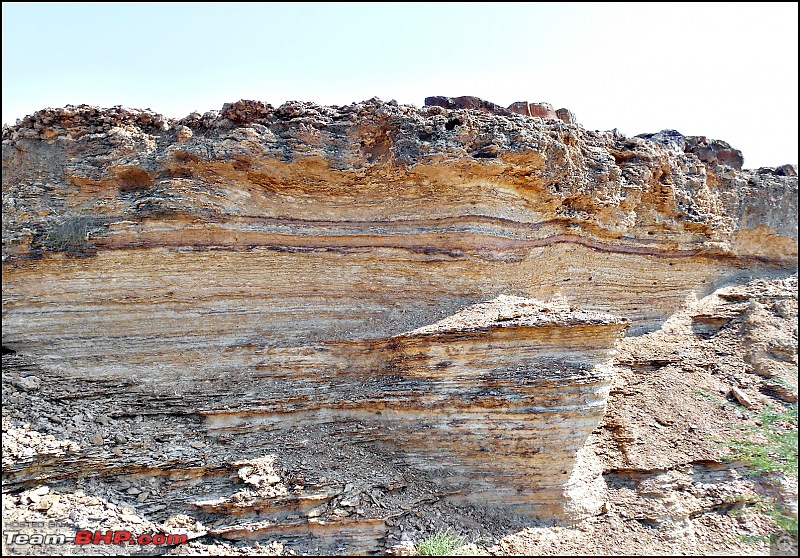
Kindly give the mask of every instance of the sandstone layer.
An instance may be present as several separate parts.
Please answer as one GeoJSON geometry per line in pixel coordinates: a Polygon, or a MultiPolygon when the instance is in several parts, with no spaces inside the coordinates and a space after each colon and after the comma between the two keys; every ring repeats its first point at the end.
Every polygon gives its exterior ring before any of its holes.
{"type": "Polygon", "coordinates": [[[741,170],[741,154],[723,142],[666,131],[640,138],[585,130],[566,109],[518,102],[506,109],[472,98],[437,98],[421,109],[373,100],[340,108],[293,102],[277,107],[245,100],[174,121],[149,111],[81,106],[42,110],[3,131],[3,346],[23,355],[17,389],[59,398],[112,421],[133,418],[188,446],[126,450],[99,432],[90,450],[4,464],[4,484],[17,491],[38,481],[160,471],[185,486],[204,485],[204,499],[190,491],[171,493],[170,510],[202,512],[220,538],[263,538],[276,531],[316,533],[334,551],[348,528],[359,549],[374,548],[391,520],[378,503],[388,495],[407,507],[435,498],[546,519],[570,515],[570,477],[579,449],[603,416],[611,378],[608,362],[615,341],[626,326],[633,335],[656,330],[689,299],[755,277],[783,277],[797,270],[797,178],[793,168],[741,170]],[[334,473],[309,480],[298,464],[324,442],[379,461],[371,486],[331,482],[334,473]],[[246,470],[280,464],[250,484],[246,470]],[[395,479],[419,475],[418,493],[395,479]]]}
{"type": "MultiPolygon", "coordinates": [[[[576,554],[591,551],[613,555],[650,554],[735,555],[767,554],[775,515],[765,504],[773,497],[797,517],[797,479],[774,474],[754,478],[741,461],[726,458],[728,438],[750,439],[755,431],[782,432],[791,425],[762,423],[762,411],[797,410],[797,275],[781,280],[759,280],[723,288],[700,300],[690,300],[655,333],[623,339],[613,362],[611,392],[605,417],[581,450],[568,487],[571,508],[583,507],[584,521],[554,527],[535,522],[514,522],[508,513],[494,513],[480,506],[454,503],[437,482],[415,467],[404,467],[399,455],[373,452],[368,444],[351,442],[365,432],[357,424],[294,424],[291,433],[255,428],[216,432],[213,436],[172,397],[150,397],[159,414],[107,416],[110,405],[126,388],[107,381],[77,381],[44,371],[38,358],[19,354],[3,354],[3,518],[6,529],[24,521],[58,521],[65,527],[54,531],[69,534],[78,529],[127,529],[135,533],[188,533],[188,544],[157,551],[172,555],[206,554],[231,555],[351,554],[371,550],[391,554],[409,554],[413,542],[445,529],[475,543],[461,553],[503,555],[576,554]],[[730,394],[735,385],[754,406],[745,409],[730,394]]],[[[65,546],[14,546],[3,541],[3,554],[59,554],[65,546]]],[[[123,554],[151,552],[156,549],[134,546],[106,550],[123,554]]],[[[467,311],[456,321],[468,327],[483,317],[467,311]]],[[[96,553],[96,548],[82,547],[75,553],[96,553]]],[[[511,314],[496,312],[493,319],[511,314]]]]}

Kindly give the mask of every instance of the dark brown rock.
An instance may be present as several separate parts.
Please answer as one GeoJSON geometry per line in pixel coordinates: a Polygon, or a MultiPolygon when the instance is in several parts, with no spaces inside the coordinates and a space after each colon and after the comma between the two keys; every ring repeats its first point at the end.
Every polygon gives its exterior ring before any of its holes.
{"type": "Polygon", "coordinates": [[[525,101],[517,101],[508,106],[508,110],[513,113],[522,115],[527,116],[532,116],[529,108],[529,104],[525,101]]]}
{"type": "Polygon", "coordinates": [[[797,165],[790,164],[786,164],[775,168],[774,174],[778,176],[788,176],[792,177],[797,176],[797,165]]]}
{"type": "Polygon", "coordinates": [[[556,119],[557,117],[556,113],[551,105],[547,103],[529,103],[529,110],[532,117],[536,117],[546,119],[556,119]]]}
{"type": "Polygon", "coordinates": [[[564,122],[569,124],[573,124],[577,123],[574,113],[568,109],[564,108],[561,108],[555,111],[558,118],[564,122]]]}
{"type": "Polygon", "coordinates": [[[714,165],[725,165],[731,167],[736,170],[741,170],[744,163],[744,158],[741,151],[731,147],[728,143],[721,140],[710,140],[703,136],[685,136],[685,148],[686,153],[691,153],[697,156],[702,162],[714,165]]]}
{"type": "Polygon", "coordinates": [[[424,102],[425,106],[438,106],[450,109],[461,109],[480,110],[490,114],[503,115],[508,115],[512,112],[500,106],[473,96],[450,97],[438,96],[426,97],[424,102]]]}

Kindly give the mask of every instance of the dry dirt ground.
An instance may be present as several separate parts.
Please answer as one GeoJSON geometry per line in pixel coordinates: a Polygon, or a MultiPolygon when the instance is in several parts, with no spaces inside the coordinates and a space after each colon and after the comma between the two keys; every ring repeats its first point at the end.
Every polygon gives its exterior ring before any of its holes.
{"type": "MultiPolygon", "coordinates": [[[[138,416],[126,420],[104,416],[101,404],[73,407],[68,388],[51,389],[36,376],[36,362],[19,353],[3,355],[3,555],[118,554],[286,555],[353,552],[346,544],[327,548],[287,531],[255,541],[228,541],[214,534],[228,518],[210,513],[177,513],[221,483],[239,481],[236,498],[245,503],[260,491],[311,491],[315,485],[339,484],[342,488],[324,513],[341,521],[390,515],[388,536],[380,539],[377,553],[413,554],[413,543],[442,530],[462,535],[468,544],[459,553],[490,555],[770,554],[769,534],[779,532],[775,517],[797,524],[796,446],[798,298],[797,274],[780,279],[760,280],[724,288],[702,299],[692,299],[657,332],[621,340],[616,357],[615,377],[604,420],[588,440],[579,461],[584,482],[574,491],[576,506],[589,516],[570,525],[532,524],[489,511],[445,502],[422,472],[408,470],[360,445],[349,444],[345,435],[319,427],[296,433],[303,441],[274,440],[277,460],[258,463],[257,470],[232,481],[211,466],[216,451],[221,457],[237,454],[237,440],[220,441],[216,446],[195,438],[190,418],[176,431],[166,431],[156,417],[138,416]],[[73,533],[76,529],[129,530],[135,533],[187,533],[189,543],[175,546],[126,546],[23,545],[10,543],[6,533],[73,533]],[[103,475],[80,475],[75,468],[92,466],[91,458],[70,462],[69,451],[110,442],[113,456],[138,451],[152,462],[181,464],[180,474],[164,470],[148,474],[119,470],[103,475]],[[767,436],[784,432],[794,439],[794,474],[777,471],[756,475],[746,461],[735,457],[736,440],[770,445],[767,436]],[[37,457],[60,459],[64,476],[43,483],[10,481],[20,464],[37,457]],[[194,464],[200,476],[195,478],[185,472],[194,464]]],[[[765,457],[766,463],[780,463],[776,452],[765,457]]],[[[98,457],[95,465],[109,466],[98,457]]]]}

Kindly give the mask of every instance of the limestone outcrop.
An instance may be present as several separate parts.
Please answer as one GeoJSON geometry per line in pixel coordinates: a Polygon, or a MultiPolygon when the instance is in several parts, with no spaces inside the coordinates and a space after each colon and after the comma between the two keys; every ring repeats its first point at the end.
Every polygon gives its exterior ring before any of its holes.
{"type": "Polygon", "coordinates": [[[338,108],[293,101],[276,108],[253,100],[227,104],[220,110],[173,120],[147,110],[78,106],[42,110],[3,130],[3,344],[16,373],[15,390],[76,409],[82,423],[126,424],[121,441],[106,431],[78,433],[81,450],[50,439],[41,454],[4,457],[4,485],[13,490],[50,482],[128,474],[154,478],[164,504],[143,498],[142,514],[194,513],[216,537],[259,540],[267,533],[312,534],[335,552],[346,530],[359,550],[376,549],[394,517],[385,510],[437,499],[497,512],[497,522],[570,516],[570,480],[579,450],[603,417],[611,379],[610,361],[617,338],[657,330],[688,298],[706,296],[724,284],[792,274],[797,267],[797,180],[795,168],[741,170],[741,154],[725,143],[668,132],[634,138],[583,129],[568,110],[519,102],[506,109],[473,97],[435,97],[420,108],[373,100],[338,108]],[[362,469],[348,479],[346,461],[362,469]],[[303,464],[316,459],[313,475],[303,464]]]}

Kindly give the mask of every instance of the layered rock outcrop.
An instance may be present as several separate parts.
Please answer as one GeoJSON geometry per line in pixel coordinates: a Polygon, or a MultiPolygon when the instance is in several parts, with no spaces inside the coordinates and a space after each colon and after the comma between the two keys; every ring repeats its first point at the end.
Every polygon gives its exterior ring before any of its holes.
{"type": "Polygon", "coordinates": [[[277,108],[253,100],[227,104],[220,110],[172,121],[150,111],[82,106],[43,110],[3,130],[3,345],[25,356],[42,398],[75,402],[94,416],[145,424],[181,441],[181,451],[144,445],[131,449],[101,433],[74,457],[12,461],[3,471],[15,490],[38,480],[78,478],[87,468],[100,477],[124,470],[140,475],[162,471],[179,485],[207,484],[200,492],[164,490],[172,512],[195,510],[219,537],[257,538],[272,531],[330,533],[332,549],[347,527],[368,547],[386,530],[380,498],[396,498],[403,507],[435,497],[549,519],[567,514],[568,482],[578,450],[603,415],[610,379],[609,360],[615,340],[629,324],[630,335],[655,330],[691,296],[704,296],[723,284],[755,276],[785,276],[797,266],[797,177],[784,169],[740,170],[740,157],[728,144],[670,134],[640,139],[583,129],[566,110],[500,107],[479,100],[438,98],[421,108],[373,100],[340,108],[293,102],[277,108]],[[333,463],[367,452],[376,465],[373,483],[349,487],[333,463]],[[300,464],[325,441],[351,453],[324,461],[327,473],[312,479],[300,464]],[[240,493],[251,468],[272,459],[277,472],[240,493]],[[430,492],[401,489],[397,476],[418,475],[430,492]]]}

